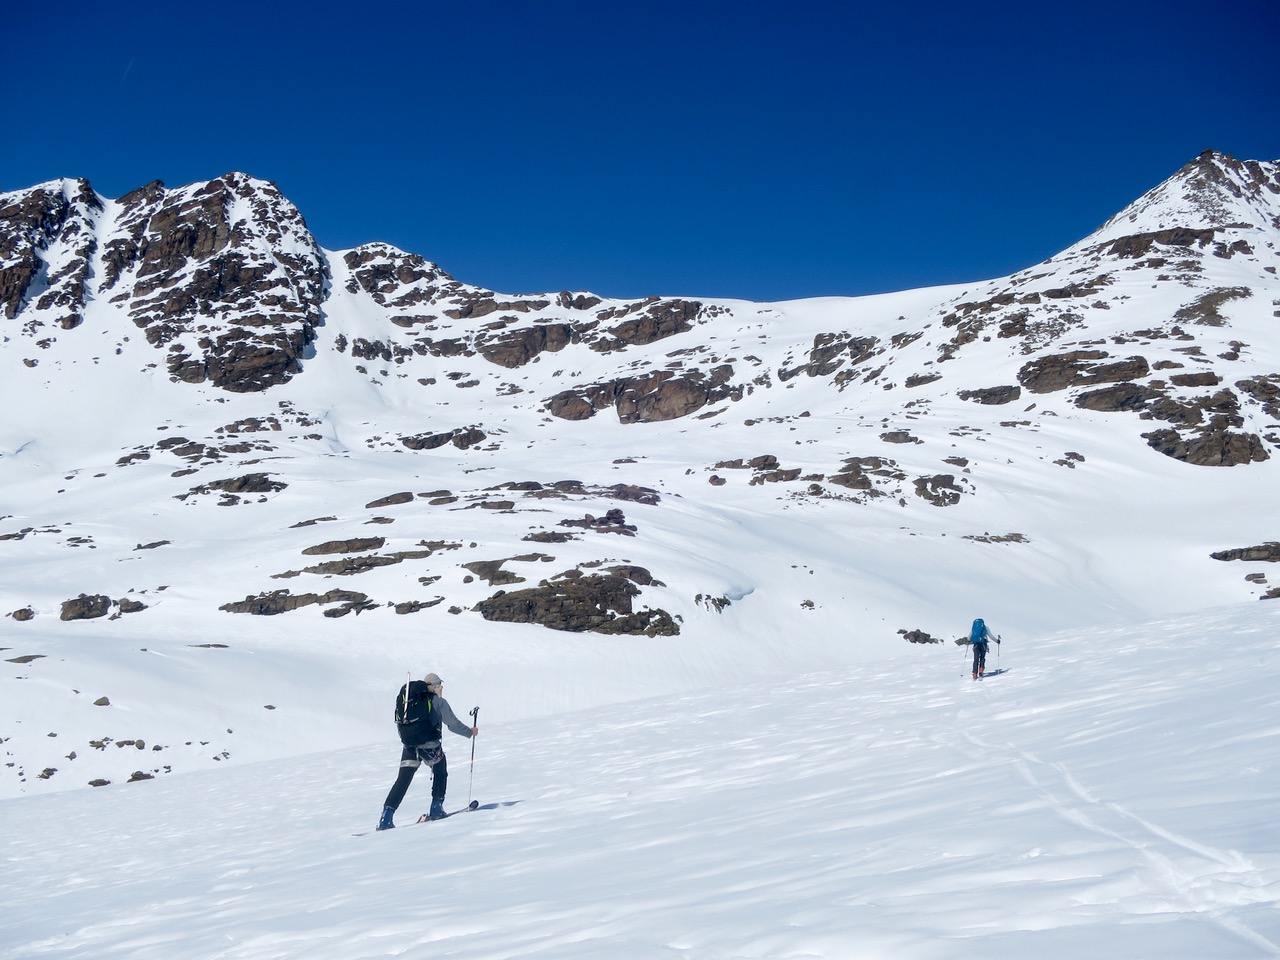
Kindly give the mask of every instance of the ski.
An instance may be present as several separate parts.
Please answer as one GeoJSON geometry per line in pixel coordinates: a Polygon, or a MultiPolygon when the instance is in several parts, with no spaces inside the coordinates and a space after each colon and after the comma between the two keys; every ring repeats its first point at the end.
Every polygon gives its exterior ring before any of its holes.
{"type": "MultiPolygon", "coordinates": [[[[472,800],[467,806],[456,810],[447,812],[442,816],[433,821],[425,814],[421,815],[418,820],[406,824],[403,826],[412,826],[425,823],[437,822],[455,815],[466,812],[473,811],[479,808],[479,800],[472,800]]],[[[376,832],[387,832],[374,829],[355,833],[350,836],[357,837],[367,836],[376,832]]]]}
{"type": "Polygon", "coordinates": [[[451,817],[460,813],[476,810],[479,806],[479,800],[473,800],[465,807],[444,813],[443,816],[436,818],[436,821],[432,821],[430,817],[426,814],[420,816],[416,823],[434,822],[451,817]]]}

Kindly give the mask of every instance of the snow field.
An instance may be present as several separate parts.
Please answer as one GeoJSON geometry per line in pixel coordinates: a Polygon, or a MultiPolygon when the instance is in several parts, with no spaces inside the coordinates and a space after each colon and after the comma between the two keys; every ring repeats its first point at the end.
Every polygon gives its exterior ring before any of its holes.
{"type": "MultiPolygon", "coordinates": [[[[1280,955],[1280,851],[1273,819],[1280,786],[1276,701],[1278,608],[1264,602],[1171,619],[1036,638],[1011,637],[989,657],[1006,671],[977,683],[968,679],[967,649],[891,664],[868,664],[485,726],[475,745],[474,793],[482,809],[437,824],[409,825],[428,804],[429,780],[419,775],[390,833],[370,833],[395,767],[395,738],[371,746],[177,776],[153,782],[0,801],[2,957],[377,958],[759,958],[1117,956],[1248,958],[1280,955]]],[[[470,744],[448,735],[451,810],[468,797],[470,744]]],[[[445,688],[457,712],[470,710],[468,690],[445,688]]]]}

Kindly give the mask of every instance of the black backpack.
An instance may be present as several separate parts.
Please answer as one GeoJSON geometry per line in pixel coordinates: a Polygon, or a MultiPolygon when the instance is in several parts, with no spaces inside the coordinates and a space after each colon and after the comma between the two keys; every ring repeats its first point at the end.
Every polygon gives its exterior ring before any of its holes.
{"type": "Polygon", "coordinates": [[[434,697],[425,681],[415,679],[402,686],[396,698],[395,720],[401,741],[405,745],[414,746],[429,742],[438,742],[441,737],[441,723],[439,713],[434,706],[434,697]]]}

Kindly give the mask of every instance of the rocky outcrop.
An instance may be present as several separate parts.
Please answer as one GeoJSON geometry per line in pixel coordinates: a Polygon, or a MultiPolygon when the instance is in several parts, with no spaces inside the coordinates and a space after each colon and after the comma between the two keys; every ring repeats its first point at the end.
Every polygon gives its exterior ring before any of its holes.
{"type": "Polygon", "coordinates": [[[925,631],[918,629],[908,630],[904,629],[900,629],[896,632],[910,643],[925,644],[935,644],[944,643],[943,639],[934,637],[925,631]]]}
{"type": "Polygon", "coordinates": [[[954,475],[947,474],[919,478],[914,481],[916,495],[936,506],[944,507],[959,503],[963,490],[957,483],[954,475]]]}
{"type": "Polygon", "coordinates": [[[1236,387],[1261,405],[1263,412],[1274,419],[1280,420],[1280,374],[1269,374],[1237,381],[1236,387]]]}
{"type": "Polygon", "coordinates": [[[437,433],[424,434],[400,438],[400,442],[409,450],[431,450],[450,444],[463,451],[477,445],[487,439],[487,434],[475,425],[437,433]]]}
{"type": "Polygon", "coordinates": [[[1134,411],[1142,410],[1153,400],[1162,396],[1160,392],[1151,388],[1130,382],[1124,382],[1108,387],[1082,393],[1074,399],[1076,406],[1083,409],[1105,412],[1134,411]]]}
{"type": "Polygon", "coordinates": [[[1220,309],[1225,305],[1235,300],[1247,299],[1252,296],[1252,291],[1246,287],[1232,287],[1228,288],[1217,288],[1204,293],[1174,313],[1174,319],[1186,323],[1210,326],[1223,326],[1227,322],[1220,309]]]}
{"type": "MultiPolygon", "coordinates": [[[[380,305],[400,310],[415,309],[461,290],[461,285],[436,265],[415,254],[407,253],[385,243],[368,243],[349,251],[343,257],[350,274],[346,289],[351,293],[364,292],[380,305]]],[[[421,317],[414,321],[424,321],[435,318],[421,317]]]]}
{"type": "Polygon", "coordinates": [[[543,352],[558,352],[574,341],[576,336],[580,337],[573,325],[566,323],[545,323],[501,332],[494,337],[478,337],[476,347],[480,355],[490,362],[509,369],[522,367],[543,352]]]}
{"type": "Polygon", "coordinates": [[[25,320],[24,331],[32,336],[43,326],[54,326],[69,331],[82,323],[92,259],[97,249],[93,220],[103,210],[101,202],[86,180],[53,182],[0,202],[0,315],[13,320],[22,311],[25,320]]]}
{"type": "Polygon", "coordinates": [[[411,502],[415,499],[414,493],[407,491],[402,491],[376,499],[365,504],[365,509],[378,509],[390,506],[400,505],[411,502]]]}
{"type": "Polygon", "coordinates": [[[605,516],[600,518],[588,514],[583,519],[561,520],[558,526],[572,528],[579,528],[593,531],[599,533],[614,533],[629,536],[634,536],[637,530],[636,526],[626,522],[625,514],[621,509],[613,508],[606,512],[605,516]]]}
{"type": "Polygon", "coordinates": [[[108,615],[113,604],[113,599],[105,595],[91,595],[81,594],[76,598],[65,601],[61,604],[60,621],[71,621],[101,618],[108,615]]]}
{"type": "Polygon", "coordinates": [[[1191,464],[1209,466],[1234,466],[1268,460],[1270,456],[1263,441],[1256,434],[1233,431],[1219,426],[1212,426],[1187,436],[1172,429],[1164,429],[1142,434],[1152,448],[1165,455],[1191,464]]]}
{"type": "Polygon", "coordinates": [[[267,616],[278,615],[312,605],[336,605],[335,609],[323,611],[325,617],[339,617],[351,612],[359,612],[377,605],[370,602],[367,595],[358,592],[334,589],[324,594],[311,593],[295,595],[286,590],[280,590],[248,597],[241,601],[223,604],[218,609],[225,612],[267,616]]]}
{"type": "Polygon", "coordinates": [[[269,183],[232,173],[203,185],[170,192],[155,183],[120,200],[125,209],[119,229],[105,247],[109,268],[104,291],[124,286],[130,316],[152,345],[164,349],[170,374],[189,383],[208,382],[233,392],[256,392],[286,381],[297,372],[304,349],[313,341],[328,276],[327,264],[298,211],[269,183]]]}
{"type": "Polygon", "coordinates": [[[1020,384],[1033,393],[1049,393],[1075,386],[1086,386],[1134,380],[1147,376],[1150,372],[1148,361],[1140,355],[1108,363],[1099,363],[1109,355],[1103,350],[1077,350],[1064,353],[1042,356],[1023,365],[1018,374],[1020,384]]]}
{"type": "Polygon", "coordinates": [[[696,370],[679,373],[669,370],[655,371],[645,376],[629,377],[560,392],[546,401],[547,411],[558,418],[569,420],[585,420],[606,409],[614,408],[621,424],[656,422],[681,418],[696,412],[711,403],[727,399],[740,399],[742,390],[731,383],[733,368],[726,364],[715,367],[708,373],[696,370]]]}
{"type": "Polygon", "coordinates": [[[899,483],[906,479],[906,474],[901,471],[895,461],[874,456],[846,458],[840,470],[829,478],[830,482],[845,488],[873,496],[887,495],[899,483]]]}
{"type": "Polygon", "coordinates": [[[598,313],[599,319],[607,321],[641,307],[642,311],[608,328],[608,336],[596,339],[591,345],[593,349],[605,352],[621,349],[627,346],[643,346],[678,334],[690,332],[703,307],[702,303],[695,301],[673,300],[663,300],[653,297],[638,305],[630,305],[624,308],[611,308],[598,313]]]}
{"type": "Polygon", "coordinates": [[[371,537],[367,538],[356,538],[328,541],[302,549],[302,554],[310,556],[361,552],[380,549],[384,546],[386,541],[384,537],[371,537]]]}
{"type": "Polygon", "coordinates": [[[971,390],[959,390],[956,395],[961,399],[985,405],[1002,405],[1018,400],[1021,395],[1021,389],[1016,385],[1004,385],[994,387],[971,390]]]}
{"type": "Polygon", "coordinates": [[[219,506],[231,506],[245,502],[250,494],[258,494],[258,501],[266,498],[262,495],[278,492],[287,488],[287,484],[282,481],[274,480],[267,473],[249,473],[241,476],[216,480],[192,488],[186,493],[178,495],[174,499],[185,500],[193,496],[220,493],[219,506]]]}
{"type": "Polygon", "coordinates": [[[121,197],[111,221],[103,222],[104,206],[86,181],[64,181],[10,196],[0,209],[0,307],[6,317],[22,319],[27,335],[51,324],[69,330],[80,324],[90,295],[119,305],[146,337],[173,378],[192,383],[208,382],[232,392],[256,392],[284,382],[294,375],[320,321],[328,265],[297,210],[271,184],[236,173],[170,192],[157,181],[121,197]],[[101,252],[101,276],[91,277],[94,254],[101,252]],[[40,295],[31,299],[38,278],[40,295]]]}
{"type": "Polygon", "coordinates": [[[615,635],[676,636],[680,629],[670,614],[662,610],[635,610],[634,600],[641,593],[636,584],[638,577],[653,582],[647,571],[634,567],[611,568],[607,573],[586,575],[578,570],[572,570],[551,581],[545,581],[537,587],[508,592],[500,591],[474,607],[486,620],[516,623],[535,623],[551,629],[579,633],[588,632],[615,635]]]}
{"type": "Polygon", "coordinates": [[[778,380],[785,382],[803,374],[812,377],[825,377],[841,374],[836,383],[843,385],[856,373],[852,368],[858,367],[879,353],[880,341],[874,337],[858,336],[848,333],[823,333],[815,337],[805,363],[793,367],[785,366],[778,370],[778,380]]]}
{"type": "Polygon", "coordinates": [[[1280,542],[1269,541],[1258,545],[1241,548],[1236,548],[1214,552],[1209,555],[1214,559],[1221,561],[1280,562],[1280,542]]]}
{"type": "Polygon", "coordinates": [[[1128,235],[1112,242],[1107,251],[1110,256],[1131,259],[1135,259],[1148,255],[1154,245],[1185,247],[1205,247],[1213,241],[1217,231],[1210,229],[1195,229],[1179,227],[1164,230],[1128,235]]]}

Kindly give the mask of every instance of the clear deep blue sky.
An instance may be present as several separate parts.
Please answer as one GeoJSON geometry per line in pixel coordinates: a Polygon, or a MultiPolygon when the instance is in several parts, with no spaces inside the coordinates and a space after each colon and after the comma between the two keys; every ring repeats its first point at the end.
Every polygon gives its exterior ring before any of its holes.
{"type": "Polygon", "coordinates": [[[1280,4],[1273,0],[1021,3],[488,0],[381,2],[64,3],[51,6],[14,1],[1,12],[5,116],[0,129],[0,192],[60,177],[86,177],[100,193],[113,198],[157,178],[174,187],[238,170],[275,182],[303,213],[322,246],[335,251],[378,239],[423,255],[462,280],[509,293],[588,289],[607,296],[696,295],[764,300],[871,293],[1004,275],[1039,261],[1079,239],[1207,147],[1250,159],[1280,160],[1280,4]]]}

